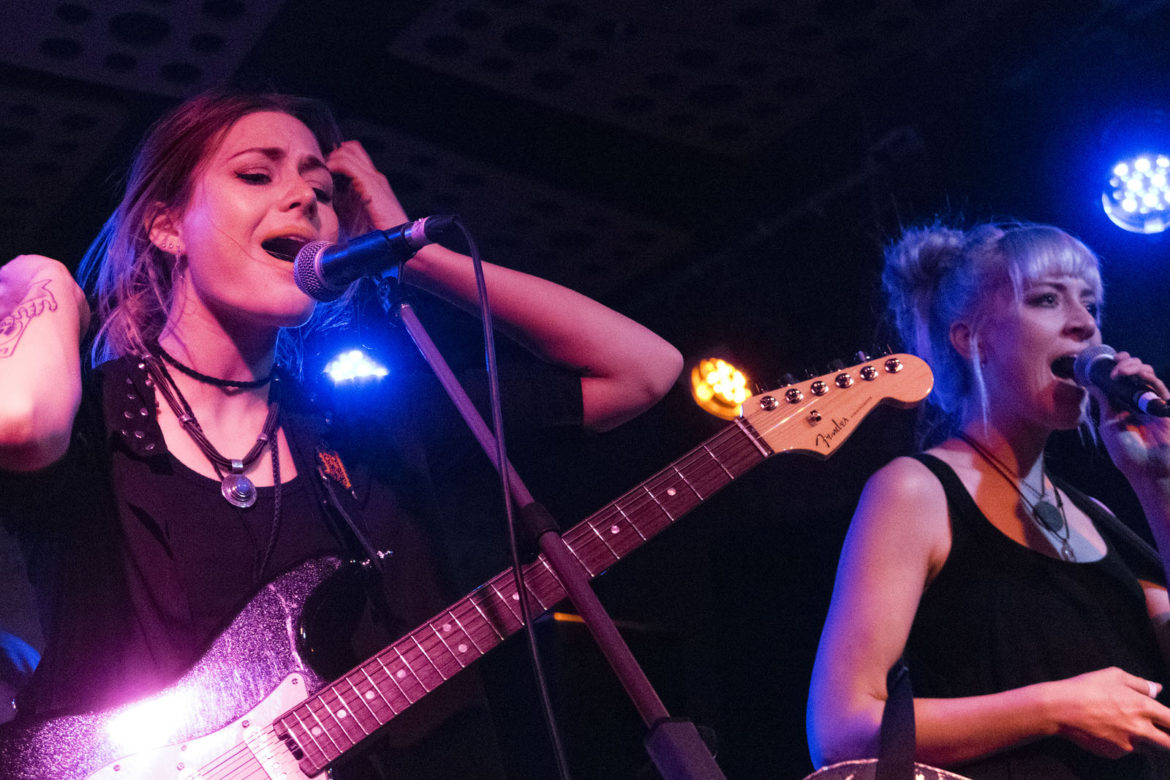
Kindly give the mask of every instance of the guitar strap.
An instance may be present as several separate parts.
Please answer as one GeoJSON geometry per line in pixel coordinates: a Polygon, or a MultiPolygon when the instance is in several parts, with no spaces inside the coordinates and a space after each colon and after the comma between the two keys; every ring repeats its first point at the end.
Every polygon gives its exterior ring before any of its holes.
{"type": "Polygon", "coordinates": [[[900,657],[889,671],[887,677],[887,699],[884,706],[879,736],[879,755],[875,770],[874,780],[913,780],[915,776],[915,747],[916,733],[914,716],[912,688],[908,668],[900,657]]]}
{"type": "Polygon", "coordinates": [[[364,530],[354,518],[355,514],[360,517],[351,474],[338,452],[329,448],[323,433],[302,415],[299,421],[305,423],[305,427],[293,426],[286,428],[286,434],[299,470],[306,468],[315,498],[335,519],[340,518],[342,523],[337,525],[344,544],[355,559],[368,561],[369,565],[381,573],[385,555],[379,553],[364,530]]]}

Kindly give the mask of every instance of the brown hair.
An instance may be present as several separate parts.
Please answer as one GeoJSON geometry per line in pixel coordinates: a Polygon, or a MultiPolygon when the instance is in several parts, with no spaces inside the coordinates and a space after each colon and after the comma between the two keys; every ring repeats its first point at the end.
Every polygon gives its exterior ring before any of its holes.
{"type": "MultiPolygon", "coordinates": [[[[151,219],[160,207],[182,211],[188,203],[198,171],[234,123],[248,114],[268,111],[286,113],[307,125],[326,155],[340,144],[341,134],[329,109],[319,101],[290,95],[216,90],[189,99],[155,122],[138,148],[122,199],[82,261],[78,275],[86,291],[94,298],[97,330],[89,357],[94,364],[124,354],[141,354],[159,338],[172,302],[178,272],[182,269],[182,261],[152,245],[149,236],[151,219]]],[[[341,185],[336,200],[342,240],[367,228],[363,211],[348,187],[341,185]]],[[[278,344],[278,359],[290,366],[299,363],[300,339],[282,331],[278,344]]],[[[340,306],[319,306],[312,319],[300,331],[337,319],[340,306]]]]}

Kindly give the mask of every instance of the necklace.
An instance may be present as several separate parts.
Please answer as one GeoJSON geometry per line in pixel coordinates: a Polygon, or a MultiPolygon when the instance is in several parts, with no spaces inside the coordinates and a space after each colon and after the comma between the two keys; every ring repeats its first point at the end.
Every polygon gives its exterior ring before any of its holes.
{"type": "Polygon", "coordinates": [[[1071,531],[1067,524],[1062,498],[1055,486],[1053,490],[1056,501],[1056,506],[1047,500],[1047,480],[1043,461],[1041,461],[1041,486],[1039,490],[1013,477],[1007,467],[981,445],[960,430],[955,436],[963,441],[1013,487],[1020,496],[1021,500],[1030,508],[1032,517],[1036,523],[1049,532],[1060,542],[1059,554],[1062,559],[1069,562],[1077,560],[1070,543],[1071,531]],[[1034,503],[1029,502],[1020,487],[1022,483],[1039,496],[1034,503]]]}
{"type": "Polygon", "coordinates": [[[224,456],[208,441],[191,408],[164,364],[151,356],[147,356],[144,361],[155,380],[155,385],[164,397],[184,429],[212,464],[221,481],[221,493],[228,502],[240,508],[248,508],[255,504],[257,494],[255,485],[244,473],[260,456],[270,443],[272,457],[278,462],[279,458],[273,437],[276,431],[280,405],[271,390],[268,413],[261,432],[253,446],[243,458],[233,459],[224,456]]]}
{"type": "Polygon", "coordinates": [[[197,371],[181,363],[162,348],[160,344],[155,343],[154,347],[166,362],[186,375],[203,383],[226,389],[254,389],[269,383],[273,378],[273,371],[264,377],[253,380],[227,380],[207,375],[197,371]]]}

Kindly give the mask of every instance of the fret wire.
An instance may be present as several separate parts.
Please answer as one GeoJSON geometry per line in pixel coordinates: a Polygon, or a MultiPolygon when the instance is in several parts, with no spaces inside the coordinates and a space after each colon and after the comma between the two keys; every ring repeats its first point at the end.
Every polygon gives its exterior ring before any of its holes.
{"type": "Polygon", "coordinates": [[[655,505],[665,513],[669,522],[667,525],[673,524],[677,518],[667,509],[665,504],[662,504],[650,489],[643,486],[642,490],[646,490],[646,494],[653,501],[655,505]]]}
{"type": "Polygon", "coordinates": [[[621,556],[617,554],[609,542],[599,530],[594,525],[592,521],[586,519],[585,524],[610,552],[615,562],[620,560],[621,556]]]}
{"type": "Polygon", "coordinates": [[[469,598],[465,600],[476,610],[482,619],[483,623],[489,627],[497,636],[501,642],[505,639],[505,635],[499,631],[495,624],[482,609],[474,598],[469,598]]]}
{"type": "Polygon", "coordinates": [[[293,710],[292,714],[300,725],[306,738],[311,741],[311,745],[306,744],[303,740],[298,740],[298,744],[307,753],[309,748],[315,747],[321,758],[321,762],[328,762],[330,759],[323,746],[312,733],[311,729],[302,719],[297,710],[303,709],[299,707],[293,710]]]}
{"type": "Polygon", "coordinates": [[[773,454],[767,446],[761,440],[761,438],[754,428],[741,417],[737,417],[733,422],[735,427],[742,431],[745,436],[760,454],[763,460],[773,454]]]}
{"type": "MultiPolygon", "coordinates": [[[[310,699],[305,702],[304,706],[318,723],[337,751],[339,756],[346,748],[341,748],[334,738],[335,735],[326,722],[323,722],[319,716],[322,710],[328,713],[332,717],[332,714],[319,696],[310,699]],[[317,710],[314,709],[314,705],[317,705],[317,710]]],[[[342,734],[346,733],[340,723],[336,723],[336,718],[332,718],[339,729],[342,734]]],[[[352,747],[353,741],[349,740],[352,744],[348,747],[352,747]]]]}
{"type": "MultiPolygon", "coordinates": [[[[540,605],[546,611],[564,596],[564,592],[563,585],[546,559],[542,554],[537,559],[536,563],[540,565],[552,581],[560,595],[551,604],[546,604],[541,600],[539,592],[533,594],[540,605]]],[[[534,581],[540,581],[533,577],[534,581]]]]}
{"type": "MultiPolygon", "coordinates": [[[[407,704],[407,707],[414,703],[418,699],[412,699],[389,666],[381,659],[384,652],[375,656],[375,659],[388,678],[395,686],[407,704]]],[[[403,662],[404,667],[406,662],[403,662]]]]}
{"type": "MultiPolygon", "coordinates": [[[[622,516],[618,513],[612,510],[606,514],[612,515],[606,518],[598,518],[598,522],[590,522],[597,533],[608,535],[607,544],[615,553],[615,557],[619,560],[640,546],[640,542],[635,538],[636,534],[623,527],[622,516]],[[598,524],[603,525],[603,531],[595,528],[598,524]],[[615,526],[618,530],[616,534],[611,531],[615,526]]],[[[630,525],[627,521],[624,526],[630,525]]]]}
{"type": "MultiPolygon", "coordinates": [[[[583,533],[565,534],[565,544],[579,556],[586,563],[586,571],[599,573],[604,571],[611,565],[620,559],[601,536],[587,520],[583,525],[588,526],[582,529],[583,533]]],[[[598,575],[591,574],[591,578],[598,575]]]]}
{"type": "Polygon", "coordinates": [[[415,632],[412,632],[409,636],[424,658],[441,678],[444,681],[449,679],[429,656],[417,638],[415,632]]]}
{"type": "Polygon", "coordinates": [[[598,574],[589,568],[586,562],[577,553],[577,552],[572,545],[566,544],[565,546],[589,576],[590,580],[598,574]]]}
{"type": "Polygon", "coordinates": [[[671,468],[683,482],[695,495],[700,501],[704,500],[706,497],[696,489],[694,485],[679,468],[677,464],[672,464],[671,468]]]}
{"type": "Polygon", "coordinates": [[[461,668],[466,668],[466,665],[455,651],[451,647],[442,633],[433,623],[429,623],[428,625],[447,651],[448,654],[458,663],[461,668]]]}
{"type": "MultiPolygon", "coordinates": [[[[383,722],[375,712],[366,698],[353,682],[347,674],[344,679],[358,699],[362,703],[366,710],[376,723],[380,725],[383,722]]],[[[363,730],[368,734],[371,733],[362,725],[363,730]]],[[[351,705],[351,713],[353,709],[351,705]]],[[[361,724],[359,719],[359,726],[361,724]]],[[[355,719],[357,718],[355,713],[355,719]]]]}
{"type": "Polygon", "coordinates": [[[621,506],[615,504],[615,509],[617,510],[630,526],[641,538],[643,542],[648,540],[646,536],[641,532],[621,506]]]}
{"type": "MultiPolygon", "coordinates": [[[[354,746],[359,740],[352,737],[347,726],[347,721],[351,720],[349,707],[340,696],[336,688],[330,685],[325,687],[316,695],[315,700],[321,711],[329,715],[326,722],[330,722],[337,727],[335,731],[343,735],[354,746]],[[329,703],[326,698],[331,693],[336,701],[332,704],[329,703]]],[[[312,701],[305,703],[312,707],[312,701]]]]}
{"type": "MultiPolygon", "coordinates": [[[[398,646],[401,641],[393,646],[394,651],[398,656],[406,671],[410,671],[410,674],[424,691],[428,693],[434,688],[429,688],[407,660],[403,653],[399,650],[398,646]]],[[[411,701],[418,701],[416,699],[411,701]]],[[[423,698],[421,696],[417,698],[423,698]]]]}
{"type": "Polygon", "coordinates": [[[455,613],[454,608],[447,610],[447,613],[464,636],[471,644],[474,648],[477,654],[481,656],[484,655],[486,651],[482,649],[476,640],[467,629],[459,618],[455,613]]]}
{"type": "Polygon", "coordinates": [[[526,623],[517,610],[513,608],[510,598],[496,586],[496,580],[506,580],[509,585],[512,584],[512,577],[506,572],[491,580],[489,584],[500,600],[517,621],[520,628],[526,623]]]}
{"type": "MultiPolygon", "coordinates": [[[[354,711],[353,707],[346,701],[341,691],[334,684],[326,689],[334,694],[341,706],[341,709],[332,709],[325,705],[341,727],[346,736],[355,744],[370,733],[361,723],[354,711]],[[350,735],[345,723],[350,721],[354,721],[362,733],[356,740],[350,735]],[[338,713],[345,713],[344,716],[338,713]]],[[[319,695],[320,700],[325,704],[323,696],[319,695]]]]}
{"type": "MultiPolygon", "coordinates": [[[[385,705],[393,717],[399,713],[385,696],[370,674],[366,670],[365,665],[358,668],[366,678],[373,691],[375,692],[385,705]]],[[[383,724],[389,721],[392,718],[384,718],[376,715],[383,724]]],[[[380,660],[376,659],[380,665],[380,660]]]]}
{"type": "Polygon", "coordinates": [[[706,444],[704,444],[702,449],[715,461],[726,474],[730,478],[734,479],[735,475],[730,472],[714,454],[706,444]]]}
{"type": "Polygon", "coordinates": [[[503,594],[496,586],[496,582],[507,578],[504,573],[491,580],[475,594],[474,602],[497,631],[501,626],[504,632],[501,636],[508,636],[514,631],[522,628],[523,624],[518,616],[514,611],[503,594]]]}

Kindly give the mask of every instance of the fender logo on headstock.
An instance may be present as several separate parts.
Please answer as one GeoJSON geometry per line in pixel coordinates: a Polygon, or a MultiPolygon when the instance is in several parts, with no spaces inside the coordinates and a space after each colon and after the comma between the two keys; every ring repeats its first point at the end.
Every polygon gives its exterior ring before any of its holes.
{"type": "Polygon", "coordinates": [[[826,451],[832,449],[834,439],[840,434],[846,431],[851,418],[846,417],[832,419],[832,429],[826,432],[821,432],[817,434],[815,442],[819,446],[823,446],[826,451]]]}

